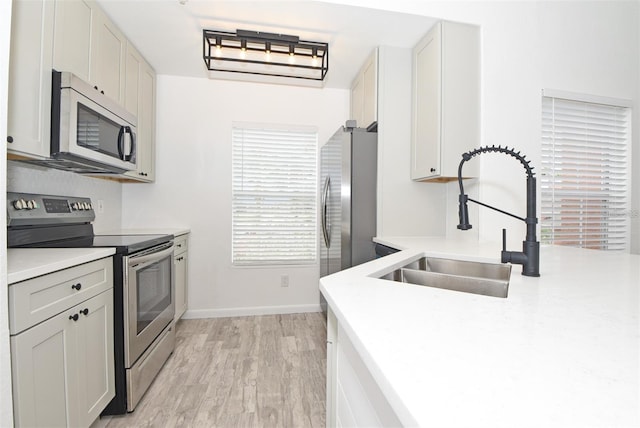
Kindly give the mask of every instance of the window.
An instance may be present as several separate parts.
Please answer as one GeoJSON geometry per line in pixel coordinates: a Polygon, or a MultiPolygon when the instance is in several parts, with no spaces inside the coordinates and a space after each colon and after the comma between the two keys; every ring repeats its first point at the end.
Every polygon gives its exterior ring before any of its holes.
{"type": "Polygon", "coordinates": [[[232,256],[235,265],[260,265],[315,263],[317,246],[316,205],[317,183],[317,133],[315,129],[297,129],[234,124],[232,131],[232,256]]]}
{"type": "Polygon", "coordinates": [[[544,91],[542,105],[541,242],[602,250],[629,250],[629,217],[630,183],[629,178],[630,110],[625,101],[603,100],[544,91]]]}

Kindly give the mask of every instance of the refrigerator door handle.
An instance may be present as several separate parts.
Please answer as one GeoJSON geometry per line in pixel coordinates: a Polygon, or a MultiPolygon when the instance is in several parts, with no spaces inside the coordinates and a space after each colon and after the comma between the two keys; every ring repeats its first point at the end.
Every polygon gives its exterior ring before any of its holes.
{"type": "Polygon", "coordinates": [[[322,229],[325,245],[328,249],[330,246],[330,242],[331,226],[328,220],[328,201],[330,194],[330,178],[331,177],[327,176],[323,187],[323,191],[321,197],[322,212],[321,217],[322,229]]]}

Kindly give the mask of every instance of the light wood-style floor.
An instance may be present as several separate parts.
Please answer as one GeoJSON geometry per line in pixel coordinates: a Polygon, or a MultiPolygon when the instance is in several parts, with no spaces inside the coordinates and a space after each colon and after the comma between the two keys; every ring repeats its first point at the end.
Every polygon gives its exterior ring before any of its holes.
{"type": "Polygon", "coordinates": [[[177,340],[176,349],[133,413],[102,421],[109,428],[128,427],[325,427],[326,332],[326,323],[323,313],[302,314],[223,318],[178,321],[176,332],[177,340]]]}

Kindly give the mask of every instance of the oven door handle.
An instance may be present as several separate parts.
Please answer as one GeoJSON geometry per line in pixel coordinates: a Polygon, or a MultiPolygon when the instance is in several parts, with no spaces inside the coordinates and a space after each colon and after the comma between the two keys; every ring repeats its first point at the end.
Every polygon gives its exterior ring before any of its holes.
{"type": "Polygon", "coordinates": [[[129,258],[128,264],[130,268],[137,270],[141,268],[145,265],[159,260],[169,255],[173,255],[173,244],[165,250],[139,256],[134,256],[129,258]]]}

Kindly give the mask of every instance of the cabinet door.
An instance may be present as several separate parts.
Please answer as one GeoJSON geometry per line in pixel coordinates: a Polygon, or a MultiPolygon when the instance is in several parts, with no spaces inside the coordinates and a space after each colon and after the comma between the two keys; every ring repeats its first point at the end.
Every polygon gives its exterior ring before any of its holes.
{"type": "Polygon", "coordinates": [[[374,53],[366,65],[363,74],[363,103],[362,122],[358,123],[358,126],[363,127],[367,127],[377,121],[377,86],[378,82],[377,73],[377,55],[374,53]]]}
{"type": "Polygon", "coordinates": [[[115,395],[114,364],[113,311],[113,290],[111,289],[92,298],[76,307],[80,317],[76,324],[77,332],[77,344],[78,400],[77,406],[79,426],[90,426],[115,395]]]}
{"type": "Polygon", "coordinates": [[[20,0],[13,3],[9,73],[7,133],[7,150],[12,154],[25,157],[48,157],[50,152],[51,83],[52,79],[54,6],[53,2],[40,0],[20,0]]]}
{"type": "Polygon", "coordinates": [[[137,169],[124,174],[139,181],[153,181],[155,177],[155,106],[156,80],[155,73],[151,67],[133,48],[128,48],[127,59],[125,102],[126,107],[136,115],[138,120],[137,127],[138,133],[137,137],[136,156],[137,169]],[[134,69],[137,74],[137,81],[134,75],[134,69]],[[135,104],[136,111],[132,111],[135,104]],[[134,87],[136,92],[134,98],[134,87]]]}
{"type": "Polygon", "coordinates": [[[356,79],[352,85],[351,94],[351,119],[356,120],[358,126],[362,126],[364,122],[364,80],[362,75],[359,75],[356,79]]]}
{"type": "Polygon", "coordinates": [[[69,318],[77,312],[70,309],[16,336],[11,337],[12,368],[14,408],[16,426],[33,427],[55,427],[80,426],[74,408],[78,401],[76,368],[77,364],[77,339],[75,328],[77,323],[69,318]]]}
{"type": "Polygon", "coordinates": [[[87,82],[91,82],[91,35],[94,10],[90,4],[83,0],[75,1],[64,1],[57,0],[55,5],[54,46],[53,67],[59,71],[69,71],[87,82]]]}
{"type": "Polygon", "coordinates": [[[139,170],[145,180],[153,181],[155,177],[155,116],[156,94],[156,79],[154,70],[144,62],[141,72],[140,85],[139,110],[138,119],[139,145],[142,149],[141,154],[139,170]]]}
{"type": "Polygon", "coordinates": [[[136,116],[138,115],[139,97],[139,82],[143,60],[141,56],[129,42],[127,45],[125,65],[125,90],[124,105],[127,110],[136,116]]]}
{"type": "Polygon", "coordinates": [[[182,253],[174,257],[175,277],[175,305],[176,309],[175,316],[175,321],[178,321],[182,316],[186,310],[187,306],[187,262],[188,252],[182,252],[182,253]]]}
{"type": "Polygon", "coordinates": [[[101,10],[94,8],[92,26],[91,53],[91,83],[97,86],[99,90],[119,103],[123,104],[124,92],[125,59],[126,43],[126,39],[116,27],[101,10]]]}
{"type": "Polygon", "coordinates": [[[436,25],[428,34],[414,49],[413,82],[414,86],[412,139],[411,146],[411,179],[418,179],[438,175],[440,168],[441,136],[441,39],[440,23],[436,25]]]}

